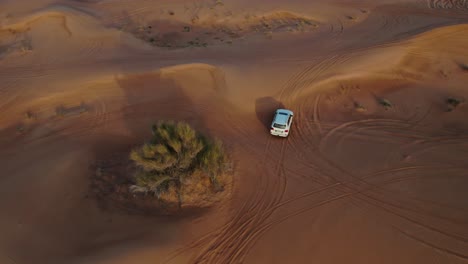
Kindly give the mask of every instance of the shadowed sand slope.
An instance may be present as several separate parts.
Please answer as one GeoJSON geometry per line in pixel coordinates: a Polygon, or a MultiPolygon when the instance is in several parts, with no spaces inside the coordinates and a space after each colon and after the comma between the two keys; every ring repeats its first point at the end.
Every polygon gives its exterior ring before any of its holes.
{"type": "Polygon", "coordinates": [[[468,259],[468,166],[468,105],[468,7],[454,1],[259,1],[168,1],[162,0],[44,1],[0,1],[0,263],[71,263],[75,264],[186,263],[466,263],[468,259]],[[119,199],[129,190],[114,188],[112,176],[96,184],[97,167],[121,162],[132,148],[149,138],[151,125],[161,119],[185,121],[203,133],[223,140],[234,163],[233,185],[222,201],[209,209],[186,211],[174,216],[161,216],[150,202],[144,206],[119,199]],[[282,139],[269,136],[268,129],[274,110],[281,107],[293,110],[295,114],[290,136],[282,139]]]}

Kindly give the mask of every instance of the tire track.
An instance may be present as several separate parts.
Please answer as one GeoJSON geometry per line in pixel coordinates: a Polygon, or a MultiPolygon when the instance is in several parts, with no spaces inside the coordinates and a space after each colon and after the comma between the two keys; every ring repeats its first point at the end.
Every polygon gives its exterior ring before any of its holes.
{"type": "MultiPolygon", "coordinates": [[[[305,88],[312,89],[313,83],[319,81],[321,76],[332,67],[343,64],[351,59],[354,53],[350,54],[344,55],[337,55],[323,61],[316,67],[311,75],[308,80],[300,85],[302,86],[297,85],[292,88],[290,100],[293,101],[297,101],[298,94],[305,88]]],[[[297,110],[299,118],[296,118],[296,122],[298,130],[302,127],[306,127],[309,131],[313,131],[309,121],[307,119],[309,113],[303,109],[308,109],[304,104],[300,104],[297,106],[297,110]]],[[[313,113],[309,114],[312,116],[319,133],[318,137],[323,133],[323,129],[319,120],[319,111],[320,95],[319,93],[315,99],[313,110],[313,113]]]]}
{"type": "MultiPolygon", "coordinates": [[[[388,170],[384,170],[372,173],[361,178],[357,179],[352,179],[345,182],[337,182],[309,192],[307,192],[289,199],[285,200],[278,204],[276,209],[286,205],[322,192],[331,190],[336,189],[340,186],[343,186],[367,179],[373,179],[380,175],[384,175],[389,173],[396,174],[394,173],[409,171],[421,169],[426,169],[446,171],[454,170],[455,172],[460,170],[459,168],[449,167],[438,167],[416,166],[412,166],[410,167],[405,167],[395,168],[388,170]]],[[[393,178],[373,184],[369,184],[369,186],[362,188],[358,190],[352,190],[355,194],[360,193],[364,193],[373,190],[383,190],[389,193],[401,193],[399,192],[386,190],[382,189],[382,186],[393,183],[398,182],[404,181],[410,179],[420,178],[425,176],[417,175],[410,176],[402,176],[397,178],[393,178]]],[[[393,206],[420,214],[422,213],[414,210],[409,207],[392,204],[393,206]]],[[[441,207],[448,207],[444,204],[439,204],[433,201],[422,201],[422,203],[427,204],[435,204],[441,207]]],[[[450,221],[453,219],[447,217],[438,215],[436,216],[432,215],[432,217],[438,218],[450,221]]],[[[455,222],[458,224],[462,224],[465,222],[455,222]]],[[[460,208],[452,208],[455,210],[460,210],[460,208]]],[[[444,176],[438,175],[437,177],[446,177],[444,176]]],[[[430,215],[426,210],[426,215],[430,215]]],[[[459,175],[460,177],[464,177],[464,175],[459,175]]],[[[373,196],[370,198],[376,200],[373,196]]],[[[388,204],[390,202],[382,202],[388,204]]]]}
{"type": "Polygon", "coordinates": [[[0,88],[0,110],[3,114],[8,108],[8,106],[12,104],[14,100],[18,99],[19,93],[15,89],[17,86],[17,82],[14,80],[9,80],[3,79],[2,84],[0,88]]]}
{"type": "Polygon", "coordinates": [[[100,54],[104,49],[103,45],[104,45],[102,40],[97,40],[93,39],[92,41],[91,39],[86,41],[79,47],[78,54],[80,57],[83,56],[93,57],[94,58],[100,54]]]}
{"type": "MultiPolygon", "coordinates": [[[[459,227],[465,226],[468,219],[467,216],[462,216],[459,218],[467,218],[463,220],[459,220],[440,214],[432,213],[429,209],[424,209],[427,204],[433,206],[435,205],[441,209],[447,209],[447,205],[438,204],[437,202],[424,200],[417,198],[411,198],[401,192],[396,191],[392,191],[384,189],[380,185],[375,188],[382,192],[393,194],[398,194],[402,198],[410,198],[406,200],[401,199],[401,203],[389,202],[383,200],[379,201],[398,209],[410,212],[414,214],[422,216],[425,220],[429,217],[443,221],[449,223],[461,226],[459,227]],[[421,203],[422,207],[417,205],[421,203]],[[411,202],[415,203],[410,205],[410,201],[411,202]]],[[[445,177],[445,175],[438,174],[440,175],[413,175],[397,177],[391,179],[384,182],[385,185],[411,180],[419,179],[434,178],[445,177]]],[[[459,168],[445,168],[445,170],[455,174],[450,177],[466,177],[460,170],[459,168]],[[459,173],[458,175],[455,173],[459,173]]],[[[468,242],[466,238],[460,238],[460,236],[445,234],[448,236],[452,236],[456,237],[464,242],[468,242]]],[[[450,209],[455,211],[463,211],[463,209],[451,207],[450,209]]],[[[380,193],[374,192],[378,195],[380,193]]]]}
{"type": "MultiPolygon", "coordinates": [[[[276,204],[280,202],[284,195],[287,185],[287,181],[285,176],[283,164],[284,160],[282,160],[277,164],[276,172],[279,176],[278,181],[280,182],[274,187],[278,187],[270,193],[275,194],[275,198],[271,200],[271,201],[262,213],[262,219],[251,231],[247,232],[241,242],[237,244],[236,243],[237,247],[233,254],[228,254],[229,257],[220,263],[238,263],[242,261],[246,254],[253,245],[255,230],[257,230],[259,225],[263,224],[271,215],[275,210],[270,208],[274,208],[276,204]]],[[[287,142],[283,142],[281,147],[282,159],[284,159],[284,153],[287,142]]]]}
{"type": "MultiPolygon", "coordinates": [[[[217,250],[225,244],[226,239],[234,240],[234,235],[238,234],[239,230],[241,230],[251,223],[253,216],[249,215],[255,210],[258,205],[258,201],[264,196],[267,188],[264,188],[264,193],[257,192],[251,193],[251,197],[245,200],[241,207],[232,218],[231,220],[218,229],[210,232],[201,238],[196,240],[183,248],[177,250],[168,257],[163,263],[167,263],[181,254],[189,250],[202,247],[198,252],[202,252],[198,256],[192,263],[202,263],[209,260],[206,259],[208,254],[212,255],[208,257],[214,258],[217,250]],[[254,204],[250,203],[251,201],[255,201],[254,204]],[[247,216],[249,216],[247,219],[243,219],[247,216]]],[[[257,186],[264,186],[263,177],[256,177],[255,184],[257,186]]],[[[270,148],[271,140],[268,140],[264,149],[264,158],[266,153],[270,148]]],[[[263,166],[260,163],[258,167],[263,166]]]]}
{"type": "MultiPolygon", "coordinates": [[[[243,255],[237,251],[237,252],[234,256],[232,254],[228,254],[228,256],[233,256],[230,260],[232,260],[234,258],[238,258],[238,257],[243,255]]],[[[196,261],[196,263],[202,262],[208,259],[204,258],[198,258],[196,261]]],[[[242,250],[244,250],[244,248],[248,248],[247,247],[245,243],[242,247],[242,250]]],[[[252,237],[248,240],[247,241],[251,241],[253,239],[252,237]]],[[[297,75],[299,76],[304,76],[304,74],[300,75],[297,75]]],[[[246,240],[243,239],[242,241],[246,241],[246,240]]],[[[287,90],[286,89],[284,90],[283,91],[283,92],[287,90]]],[[[309,70],[312,68],[307,69],[309,70]]],[[[271,203],[274,204],[274,202],[271,203]]],[[[297,77],[296,75],[296,79],[297,77]]],[[[237,235],[236,233],[235,235],[237,235]]],[[[208,260],[210,260],[209,258],[208,260]]],[[[224,255],[224,252],[223,253],[224,255]]]]}
{"type": "Polygon", "coordinates": [[[320,124],[319,111],[320,96],[321,96],[319,92],[315,100],[314,107],[314,111],[313,115],[314,123],[317,127],[320,135],[324,134],[322,128],[320,124]]]}
{"type": "MultiPolygon", "coordinates": [[[[390,190],[381,188],[384,183],[386,185],[394,183],[408,180],[419,179],[426,177],[434,178],[439,177],[445,177],[440,175],[428,176],[417,174],[415,175],[407,175],[396,177],[382,182],[375,188],[381,190],[387,193],[403,198],[408,198],[408,200],[403,202],[403,204],[407,205],[411,202],[417,202],[424,206],[429,205],[435,206],[441,209],[451,209],[451,215],[454,215],[455,212],[459,213],[464,211],[464,209],[435,201],[422,199],[418,197],[412,196],[404,192],[394,190],[390,190]]],[[[440,170],[442,172],[453,170],[453,173],[460,172],[460,168],[454,167],[453,166],[447,167],[439,167],[417,166],[412,167],[406,167],[377,172],[366,177],[363,179],[367,178],[372,179],[380,175],[385,174],[392,172],[397,173],[420,169],[424,168],[436,171],[440,170]]],[[[442,215],[438,215],[432,214],[433,218],[438,218],[453,222],[457,224],[462,224],[465,222],[455,221],[451,218],[446,217],[442,215]]],[[[464,218],[468,216],[466,213],[460,214],[460,218],[464,218]]],[[[459,174],[452,177],[462,177],[465,175],[459,174]]],[[[421,214],[421,212],[414,211],[417,213],[421,214]]],[[[425,215],[431,215],[429,212],[425,215]]],[[[416,207],[418,205],[413,205],[416,207]]],[[[405,207],[408,209],[409,207],[405,207]]]]}
{"type": "MultiPolygon", "coordinates": [[[[317,125],[320,132],[320,125],[319,121],[317,117],[319,112],[319,103],[320,95],[319,93],[315,99],[315,100],[313,112],[314,118],[314,123],[318,123],[317,125]]],[[[411,122],[412,124],[408,124],[409,129],[413,127],[411,126],[415,126],[421,122],[430,112],[430,110],[428,110],[425,115],[424,115],[417,121],[411,122]]],[[[405,120],[401,120],[401,122],[405,122],[409,123],[413,118],[418,118],[416,113],[413,117],[409,117],[409,118],[405,120]]],[[[325,141],[329,137],[329,133],[333,133],[336,129],[332,129],[325,137],[324,139],[325,141]]],[[[312,130],[310,126],[309,125],[308,127],[311,132],[312,130]]],[[[354,122],[361,122],[360,120],[358,121],[351,121],[354,122]]],[[[302,103],[303,106],[306,103],[302,103]]],[[[306,124],[307,124],[311,122],[306,122],[306,124]]],[[[355,134],[358,131],[354,131],[355,134]]],[[[304,102],[308,102],[306,101],[304,100],[304,102]]],[[[355,123],[351,123],[349,124],[353,124],[355,123]]],[[[308,116],[308,114],[305,115],[308,116]]]]}
{"type": "MultiPolygon", "coordinates": [[[[250,242],[247,243],[242,245],[233,250],[234,254],[235,255],[229,255],[228,259],[224,260],[231,261],[232,261],[236,259],[243,259],[244,253],[243,254],[244,248],[249,248],[249,243],[252,243],[250,242]]],[[[299,81],[304,81],[308,75],[309,71],[310,72],[314,70],[317,67],[311,66],[305,69],[301,74],[297,74],[294,78],[301,80],[299,81]]],[[[203,261],[212,260],[216,260],[221,257],[217,256],[216,256],[211,257],[198,259],[202,262],[203,261]]],[[[283,89],[280,94],[280,99],[286,92],[287,94],[288,89],[283,89]]],[[[290,85],[296,88],[298,87],[297,81],[290,81],[294,84],[290,85]]],[[[230,240],[235,239],[236,235],[240,234],[238,233],[231,235],[230,240]]],[[[245,224],[245,229],[250,224],[250,222],[245,224]]],[[[210,250],[214,250],[213,247],[210,247],[210,250]]],[[[384,45],[388,45],[389,44],[385,44],[380,46],[383,47],[384,45]]],[[[297,96],[298,92],[294,95],[297,96]]],[[[225,247],[224,244],[221,248],[225,247]]],[[[297,92],[297,90],[292,90],[297,92]]],[[[273,200],[270,202],[273,203],[273,200]]],[[[292,98],[291,95],[290,98],[292,98]]],[[[295,137],[290,137],[293,138],[295,137]]],[[[267,213],[262,213],[265,214],[267,213]]]]}
{"type": "MultiPolygon", "coordinates": [[[[301,134],[300,127],[302,123],[300,118],[302,114],[301,109],[294,109],[294,105],[293,103],[298,97],[300,92],[305,88],[310,86],[313,82],[317,81],[320,76],[326,71],[335,65],[343,63],[351,57],[336,55],[331,57],[322,59],[317,64],[306,67],[301,71],[295,75],[285,84],[285,88],[280,95],[282,98],[285,94],[289,95],[283,100],[285,103],[285,105],[289,104],[297,114],[295,114],[295,118],[294,125],[295,131],[292,133],[297,133],[301,134]]],[[[294,135],[290,136],[292,143],[294,143],[294,135]]],[[[295,144],[291,144],[294,146],[295,144]]]]}
{"type": "Polygon", "coordinates": [[[386,160],[386,167],[392,161],[398,161],[399,153],[404,153],[408,157],[413,157],[419,154],[421,154],[430,150],[447,144],[452,145],[459,145],[464,143],[468,137],[464,135],[458,136],[439,136],[441,137],[428,136],[414,140],[400,147],[396,151],[389,153],[389,154],[386,160]],[[436,145],[431,145],[431,143],[439,143],[436,145]],[[419,147],[417,146],[422,145],[419,147]]]}
{"type": "MultiPolygon", "coordinates": [[[[364,199],[368,204],[370,200],[375,201],[374,206],[378,207],[381,210],[393,215],[397,217],[413,224],[417,226],[425,229],[445,236],[461,242],[465,244],[468,243],[468,238],[458,235],[449,233],[441,229],[425,223],[421,221],[418,221],[408,216],[401,213],[397,212],[397,210],[406,210],[406,211],[422,215],[424,217],[430,216],[435,218],[436,216],[422,213],[406,207],[389,202],[384,201],[377,199],[373,196],[368,195],[363,192],[359,194],[367,198],[368,199],[364,199]],[[387,208],[392,206],[393,210],[387,208]],[[387,206],[380,205],[382,204],[387,206]]],[[[444,220],[453,224],[461,224],[454,220],[441,216],[436,217],[440,219],[444,220]]],[[[393,183],[394,181],[389,181],[389,183],[393,183]]],[[[407,177],[403,179],[408,179],[407,177]]],[[[400,181],[402,180],[398,179],[400,181]]]]}
{"type": "MultiPolygon", "coordinates": [[[[408,231],[406,231],[399,227],[395,224],[388,221],[387,218],[380,218],[383,219],[387,219],[383,221],[389,226],[393,228],[399,232],[399,233],[404,235],[412,240],[429,247],[435,250],[446,254],[452,256],[459,258],[463,260],[468,260],[468,255],[446,248],[437,245],[433,242],[428,241],[428,239],[423,239],[415,235],[411,235],[408,231]]],[[[381,206],[376,203],[370,202],[367,199],[361,201],[364,201],[368,204],[372,205],[377,208],[393,215],[395,215],[394,212],[381,206]]],[[[421,225],[418,221],[411,220],[409,221],[419,226],[423,227],[425,228],[429,228],[425,225],[421,225]]]]}
{"type": "MultiPolygon", "coordinates": [[[[461,253],[448,249],[435,245],[435,244],[416,236],[412,235],[413,236],[408,236],[409,233],[405,231],[401,228],[394,224],[389,222],[387,217],[379,217],[379,215],[372,213],[370,209],[365,209],[367,203],[362,204],[363,203],[354,202],[353,203],[356,207],[369,214],[376,215],[382,223],[391,228],[395,230],[399,233],[412,240],[418,243],[450,256],[454,256],[458,258],[465,259],[466,259],[466,256],[462,253],[461,253]]],[[[371,206],[374,204],[368,204],[367,206],[371,206]]],[[[361,201],[363,201],[362,198],[361,201]]]]}
{"type": "MultiPolygon", "coordinates": [[[[341,186],[342,182],[343,181],[339,181],[338,183],[339,184],[335,186],[341,186]]],[[[318,111],[315,110],[314,112],[316,113],[318,111]]],[[[397,120],[397,122],[402,122],[398,120],[397,120]]],[[[317,114],[314,115],[317,116],[317,114]]],[[[317,120],[317,118],[314,119],[317,120]]],[[[314,108],[316,109],[315,106],[314,108]]]]}
{"type": "MultiPolygon", "coordinates": [[[[359,181],[364,183],[367,185],[372,185],[367,182],[363,181],[363,180],[358,178],[343,170],[335,165],[330,161],[327,161],[326,158],[322,157],[321,158],[325,160],[326,163],[330,163],[329,165],[333,168],[331,169],[336,169],[342,173],[344,174],[348,174],[349,177],[351,177],[351,179],[356,179],[356,181],[359,181]]],[[[352,186],[348,186],[351,184],[344,184],[345,187],[350,188],[353,190],[354,189],[359,187],[359,185],[356,187],[352,186]]],[[[339,182],[335,185],[337,186],[341,186],[343,183],[343,181],[341,180],[336,180],[339,182]]],[[[437,230],[433,228],[432,231],[437,230]]],[[[427,228],[427,226],[421,225],[423,226],[427,228]]],[[[375,197],[371,197],[374,199],[375,199],[375,197]]],[[[454,236],[451,237],[454,238],[454,236]]]]}
{"type": "Polygon", "coordinates": [[[407,150],[406,152],[416,153],[420,153],[425,152],[433,148],[437,148],[443,144],[454,144],[459,145],[465,143],[468,138],[468,136],[466,135],[461,135],[459,136],[452,136],[432,137],[428,137],[415,141],[414,141],[407,145],[403,147],[403,148],[407,150]],[[419,145],[424,145],[433,144],[437,142],[437,145],[422,146],[421,148],[417,149],[412,149],[410,148],[414,148],[419,145]]]}
{"type": "MultiPolygon", "coordinates": [[[[275,170],[279,176],[278,182],[272,186],[267,178],[266,167],[265,167],[269,151],[272,146],[273,138],[269,136],[262,156],[263,158],[258,167],[261,173],[255,180],[255,186],[263,187],[263,192],[253,192],[253,196],[245,198],[245,202],[230,221],[219,229],[209,233],[205,236],[174,252],[164,263],[166,263],[182,253],[195,248],[201,248],[198,255],[191,263],[227,263],[225,261],[242,256],[244,249],[247,245],[234,247],[237,244],[246,243],[245,236],[247,235],[270,216],[272,212],[265,214],[264,211],[268,211],[268,208],[280,201],[286,189],[286,179],[285,175],[279,175],[278,171],[281,168],[286,148],[286,140],[282,141],[279,166],[275,170]],[[268,192],[275,194],[277,196],[268,198],[268,192]],[[218,252],[224,252],[220,256],[218,252]],[[229,254],[224,253],[229,251],[229,254]]],[[[233,113],[228,110],[225,114],[232,120],[233,113]]]]}
{"type": "MultiPolygon", "coordinates": [[[[333,145],[339,150],[343,144],[344,141],[351,137],[357,140],[363,141],[376,140],[383,143],[393,144],[397,142],[397,141],[388,140],[388,138],[396,138],[400,144],[403,141],[409,141],[426,139],[430,136],[423,135],[425,134],[421,131],[417,130],[414,124],[402,120],[402,124],[392,124],[386,125],[383,121],[381,125],[377,124],[363,124],[356,128],[349,127],[349,129],[352,129],[352,132],[346,132],[346,128],[344,131],[335,131],[335,134],[344,133],[340,138],[339,137],[333,145]],[[370,131],[366,133],[362,131],[370,131]],[[399,132],[404,131],[406,132],[399,132]]],[[[400,151],[390,151],[385,160],[385,167],[389,167],[388,161],[389,161],[388,157],[400,153],[400,151]]]]}
{"type": "Polygon", "coordinates": [[[111,16],[112,21],[120,21],[124,19],[128,19],[128,18],[132,19],[136,16],[139,16],[151,9],[151,7],[147,2],[146,4],[144,0],[142,4],[141,0],[138,8],[129,9],[128,7],[133,5],[131,3],[127,3],[123,1],[120,1],[116,3],[103,3],[101,6],[111,10],[114,9],[125,10],[129,10],[123,14],[118,14],[111,16]]]}
{"type": "MultiPolygon", "coordinates": [[[[243,254],[238,253],[241,251],[236,251],[238,252],[237,255],[236,255],[229,260],[232,260],[238,258],[236,257],[243,254]]],[[[254,238],[259,236],[256,235],[252,236],[251,235],[251,239],[256,239],[254,238]]],[[[246,248],[248,246],[245,244],[242,246],[246,248]]],[[[341,182],[338,183],[340,184],[336,186],[339,186],[343,183],[341,182]]],[[[341,197],[347,194],[344,194],[339,197],[341,197]]],[[[313,67],[312,67],[308,69],[313,69],[313,67]]],[[[282,91],[284,92],[287,90],[282,91]]],[[[349,188],[348,186],[347,188],[349,188]]],[[[257,231],[258,233],[258,230],[257,231]]],[[[245,257],[245,254],[244,255],[245,257]]]]}
{"type": "MultiPolygon", "coordinates": [[[[430,125],[425,125],[421,124],[430,112],[430,110],[416,120],[412,117],[407,120],[387,119],[370,119],[354,121],[342,124],[331,130],[329,132],[322,141],[320,146],[322,150],[328,145],[329,138],[342,132],[344,134],[333,144],[338,150],[340,147],[347,138],[352,137],[358,140],[371,140],[375,138],[379,139],[379,142],[383,142],[391,144],[396,142],[384,140],[389,137],[396,137],[400,139],[415,141],[427,140],[431,138],[431,136],[425,135],[424,128],[430,128],[430,125]],[[362,130],[370,130],[370,133],[363,133],[362,130]],[[405,133],[395,132],[393,131],[406,131],[405,133]],[[351,130],[351,132],[346,132],[346,130],[351,130]],[[383,136],[376,136],[378,135],[385,135],[383,136]]],[[[391,155],[401,157],[402,148],[399,148],[399,150],[390,152],[385,162],[385,167],[389,167],[389,162],[391,155]]]]}
{"type": "MultiPolygon", "coordinates": [[[[360,195],[375,187],[367,187],[366,189],[358,190],[338,195],[332,198],[327,199],[316,203],[311,206],[298,210],[283,217],[275,220],[262,226],[263,227],[257,231],[259,232],[258,237],[265,233],[272,228],[277,225],[293,217],[307,212],[318,207],[328,204],[335,201],[354,196],[360,195]]],[[[451,234],[425,224],[400,214],[397,215],[410,222],[417,225],[442,234],[459,240],[466,243],[466,238],[456,235],[451,234]]],[[[327,190],[332,189],[343,184],[344,183],[337,183],[321,189],[313,191],[285,201],[277,206],[279,207],[303,198],[308,197],[314,194],[327,190]]],[[[379,208],[384,210],[390,213],[395,214],[392,211],[380,205],[372,204],[375,205],[379,208]]],[[[364,195],[379,203],[380,201],[368,195],[364,195]]],[[[393,183],[395,179],[382,183],[383,184],[393,183]]],[[[368,199],[358,199],[368,204],[369,203],[368,199]]],[[[407,178],[397,179],[400,180],[404,180],[407,178]]],[[[463,222],[457,224],[463,224],[463,222]]]]}
{"type": "Polygon", "coordinates": [[[468,254],[465,254],[454,251],[441,247],[429,242],[415,236],[407,232],[402,230],[402,229],[395,226],[396,225],[388,224],[390,225],[402,234],[409,238],[433,249],[451,256],[454,256],[460,259],[465,261],[468,260],[468,254]]]}
{"type": "MultiPolygon", "coordinates": [[[[236,230],[240,230],[250,223],[244,217],[254,210],[257,204],[251,204],[250,201],[259,201],[265,192],[261,195],[260,192],[254,192],[252,196],[245,200],[240,209],[236,213],[232,219],[218,229],[212,231],[198,239],[170,254],[162,263],[167,263],[176,257],[190,250],[197,248],[205,247],[198,251],[205,252],[212,252],[216,250],[221,246],[222,240],[228,237],[232,239],[233,235],[237,234],[236,230]]],[[[255,184],[257,186],[263,186],[264,182],[262,181],[263,177],[256,177],[255,184]]],[[[206,259],[201,253],[193,263],[201,263],[206,259]]],[[[264,155],[270,147],[271,141],[268,139],[264,151],[264,155]]]]}
{"type": "MultiPolygon", "coordinates": [[[[280,102],[286,93],[291,94],[292,91],[296,90],[298,86],[298,82],[304,81],[308,78],[310,78],[310,73],[323,65],[328,61],[325,61],[316,65],[306,67],[304,70],[295,75],[287,81],[284,87],[279,94],[280,102]]],[[[264,204],[261,208],[261,212],[267,211],[270,207],[275,205],[281,200],[286,188],[287,179],[285,173],[284,165],[279,165],[281,166],[276,168],[276,175],[280,174],[280,179],[284,183],[279,185],[281,189],[279,193],[281,194],[270,200],[270,204],[264,204]]],[[[241,242],[240,247],[234,248],[241,251],[230,251],[230,254],[227,254],[228,258],[227,261],[242,258],[249,245],[253,238],[239,240],[246,242],[241,242]]],[[[216,257],[220,258],[213,249],[213,247],[209,247],[208,251],[206,250],[196,258],[194,263],[200,263],[206,261],[209,263],[215,263],[216,257]],[[209,252],[215,252],[215,255],[209,255],[209,252]]],[[[255,226],[264,221],[272,214],[274,210],[270,212],[257,214],[262,216],[253,222],[247,220],[241,228],[246,228],[250,224],[255,226]]],[[[286,145],[285,140],[283,142],[281,153],[281,161],[284,159],[284,149],[286,145]]],[[[228,242],[220,248],[226,248],[226,245],[231,241],[224,240],[228,242]]],[[[237,240],[239,239],[239,232],[235,233],[237,240]]],[[[219,244],[214,247],[219,249],[219,244]]],[[[265,157],[267,152],[266,150],[264,155],[265,157]]],[[[251,228],[251,230],[255,230],[255,228],[251,228]]],[[[232,236],[228,239],[232,240],[232,236]]],[[[225,238],[225,235],[220,237],[225,238]]],[[[224,251],[222,251],[224,256],[224,251]]],[[[282,161],[279,162],[282,164],[282,161]]]]}
{"type": "MultiPolygon", "coordinates": [[[[322,156],[322,158],[326,164],[330,166],[337,171],[351,179],[355,179],[366,186],[375,187],[377,187],[375,185],[368,182],[355,176],[349,172],[348,172],[337,165],[332,161],[322,156]]],[[[389,202],[378,199],[374,196],[371,196],[367,195],[366,198],[368,199],[364,199],[365,202],[370,203],[370,199],[384,204],[389,202]]],[[[360,185],[351,186],[351,184],[346,184],[345,186],[351,190],[356,192],[356,189],[360,188],[360,185]]],[[[421,223],[419,223],[420,228],[421,227],[428,228],[428,226],[421,223]]],[[[394,214],[398,216],[398,212],[392,211],[394,214]]],[[[432,231],[437,230],[436,228],[433,228],[432,231]]],[[[415,224],[417,223],[412,222],[415,224]]]]}
{"type": "MultiPolygon", "coordinates": [[[[304,88],[310,87],[313,83],[317,81],[322,74],[337,64],[341,64],[349,60],[352,56],[350,54],[346,55],[337,55],[327,58],[320,60],[319,63],[305,68],[305,69],[294,76],[287,82],[286,87],[282,92],[281,96],[286,93],[289,95],[285,99],[285,101],[293,106],[293,102],[297,100],[297,98],[304,88]]],[[[304,115],[302,108],[298,108],[295,112],[297,112],[294,124],[295,132],[293,132],[302,135],[300,127],[304,123],[302,118],[300,117],[304,115]]],[[[291,137],[292,145],[295,146],[294,142],[295,138],[294,135],[291,137]]],[[[314,116],[317,120],[317,115],[318,111],[316,111],[314,116]]],[[[322,128],[320,125],[320,129],[322,128]]]]}
{"type": "Polygon", "coordinates": [[[47,67],[47,65],[41,64],[35,64],[37,65],[26,66],[8,67],[2,68],[2,71],[0,71],[0,78],[14,80],[15,82],[30,81],[30,79],[38,78],[51,77],[56,75],[58,68],[47,67]]]}
{"type": "MultiPolygon", "coordinates": [[[[408,128],[414,131],[418,128],[424,128],[422,127],[430,128],[430,126],[427,126],[422,124],[425,119],[431,114],[432,110],[432,105],[429,105],[426,112],[420,118],[416,119],[417,120],[412,119],[407,123],[409,123],[413,124],[408,128]]],[[[401,146],[397,150],[389,152],[386,158],[385,159],[385,165],[384,165],[387,169],[390,165],[388,164],[392,161],[395,161],[395,159],[398,159],[398,156],[401,156],[402,150],[401,146]]],[[[428,136],[424,136],[421,138],[417,140],[423,140],[428,138],[428,136]]],[[[424,134],[424,130],[421,131],[421,133],[424,134]]]]}
{"type": "MultiPolygon", "coordinates": [[[[281,200],[285,189],[285,177],[281,175],[280,176],[277,183],[270,187],[268,179],[264,185],[264,191],[259,199],[256,199],[255,205],[246,212],[242,212],[243,216],[248,215],[249,212],[255,213],[244,220],[240,226],[234,226],[228,229],[216,239],[214,245],[205,250],[195,259],[193,263],[230,263],[244,254],[245,248],[247,248],[248,238],[250,233],[257,228],[257,226],[265,221],[273,212],[272,210],[267,210],[270,208],[281,200]],[[275,195],[274,197],[268,197],[268,193],[275,195]],[[222,251],[222,255],[218,253],[222,251]]],[[[281,155],[280,160],[275,170],[275,175],[281,174],[281,168],[287,143],[287,141],[283,141],[281,146],[280,155],[281,155]]],[[[264,157],[266,158],[270,145],[265,151],[264,157]]],[[[262,179],[266,177],[265,176],[258,178],[262,179]]],[[[264,167],[264,160],[262,163],[264,167]]]]}
{"type": "MultiPolygon", "coordinates": [[[[344,129],[347,129],[351,127],[364,124],[371,123],[374,125],[378,124],[379,122],[383,122],[388,125],[389,124],[393,124],[400,125],[404,128],[408,128],[412,126],[412,124],[407,123],[404,121],[396,119],[377,119],[373,118],[371,119],[367,119],[347,122],[340,125],[334,128],[327,133],[320,141],[319,145],[319,149],[323,151],[328,142],[332,136],[333,136],[340,131],[344,129]]],[[[420,138],[422,137],[418,137],[416,138],[420,138]]]]}

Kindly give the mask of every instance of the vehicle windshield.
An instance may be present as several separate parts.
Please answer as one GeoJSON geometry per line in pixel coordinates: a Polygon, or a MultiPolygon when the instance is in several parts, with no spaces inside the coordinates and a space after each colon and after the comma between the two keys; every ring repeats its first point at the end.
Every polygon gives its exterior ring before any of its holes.
{"type": "Polygon", "coordinates": [[[286,125],[284,125],[275,123],[274,122],[273,127],[283,129],[287,128],[286,127],[286,125]]]}

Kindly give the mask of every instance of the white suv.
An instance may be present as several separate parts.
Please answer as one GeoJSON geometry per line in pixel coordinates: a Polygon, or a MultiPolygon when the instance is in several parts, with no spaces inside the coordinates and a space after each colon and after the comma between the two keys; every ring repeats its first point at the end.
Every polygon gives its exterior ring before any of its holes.
{"type": "Polygon", "coordinates": [[[290,134],[289,133],[293,118],[293,112],[289,110],[285,109],[280,109],[276,110],[275,115],[271,124],[270,133],[275,136],[279,136],[286,137],[290,134]]]}

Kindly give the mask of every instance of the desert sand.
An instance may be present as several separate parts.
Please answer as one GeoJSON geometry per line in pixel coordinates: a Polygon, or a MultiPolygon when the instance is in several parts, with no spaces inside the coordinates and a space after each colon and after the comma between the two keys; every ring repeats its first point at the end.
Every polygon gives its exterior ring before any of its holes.
{"type": "Polygon", "coordinates": [[[345,0],[248,0],[197,1],[181,0],[0,0],[0,264],[23,264],[238,263],[392,263],[468,263],[468,257],[468,94],[468,1],[420,0],[351,1],[345,0]],[[165,216],[114,206],[111,199],[104,205],[95,195],[102,190],[91,187],[96,162],[125,153],[148,138],[151,124],[158,120],[184,120],[202,132],[223,140],[234,162],[233,186],[230,195],[210,209],[173,216],[165,216]],[[274,109],[283,106],[296,112],[289,138],[277,138],[269,135],[268,128],[274,109]]]}

